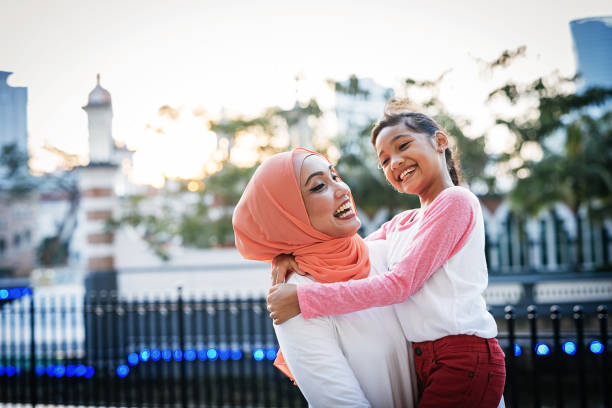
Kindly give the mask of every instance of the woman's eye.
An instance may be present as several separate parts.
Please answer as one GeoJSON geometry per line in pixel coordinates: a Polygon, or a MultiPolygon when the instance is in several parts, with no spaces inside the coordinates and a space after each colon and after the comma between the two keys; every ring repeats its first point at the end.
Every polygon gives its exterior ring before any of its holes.
{"type": "Polygon", "coordinates": [[[331,176],[332,180],[336,181],[340,180],[339,176],[337,174],[333,173],[332,174],[331,176]]]}
{"type": "Polygon", "coordinates": [[[384,167],[389,163],[389,159],[384,159],[381,163],[382,167],[384,167]]]}
{"type": "Polygon", "coordinates": [[[399,150],[403,150],[411,143],[409,142],[405,142],[401,144],[400,143],[399,150]]]}
{"type": "Polygon", "coordinates": [[[316,192],[319,191],[324,188],[325,185],[322,183],[319,184],[309,190],[312,192],[316,192]]]}

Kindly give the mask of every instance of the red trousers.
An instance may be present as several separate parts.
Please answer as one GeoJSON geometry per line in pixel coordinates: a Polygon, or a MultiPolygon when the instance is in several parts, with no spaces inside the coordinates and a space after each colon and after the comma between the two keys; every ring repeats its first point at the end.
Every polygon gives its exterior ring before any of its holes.
{"type": "Polygon", "coordinates": [[[452,335],[433,341],[413,343],[414,358],[418,381],[419,393],[420,397],[418,407],[423,408],[463,407],[496,408],[500,401],[503,393],[505,381],[505,365],[504,354],[495,338],[486,339],[471,335],[452,335]]]}

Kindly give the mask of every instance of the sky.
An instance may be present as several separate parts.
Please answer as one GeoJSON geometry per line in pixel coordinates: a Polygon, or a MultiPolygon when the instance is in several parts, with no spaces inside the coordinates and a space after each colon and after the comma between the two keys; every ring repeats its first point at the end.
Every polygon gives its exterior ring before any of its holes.
{"type": "MultiPolygon", "coordinates": [[[[101,84],[113,94],[114,138],[142,151],[157,143],[146,125],[159,121],[157,111],[162,104],[185,109],[203,108],[212,118],[221,113],[253,115],[270,106],[292,107],[296,97],[295,75],[304,77],[302,92],[315,96],[326,79],[344,80],[351,74],[372,78],[383,86],[397,87],[403,78],[432,79],[452,68],[440,95],[452,113],[475,118],[473,134],[483,131],[491,122],[482,106],[485,92],[474,58],[493,60],[504,50],[527,45],[527,55],[511,73],[514,80],[525,80],[557,70],[564,75],[574,75],[575,65],[569,20],[592,16],[612,15],[612,4],[609,0],[559,1],[427,1],[396,0],[362,1],[280,1],[136,0],[126,1],[52,0],[0,0],[0,70],[13,71],[9,85],[29,87],[28,125],[30,153],[39,157],[34,166],[49,171],[55,163],[40,152],[44,143],[78,155],[87,153],[87,117],[82,108],[95,84],[96,73],[101,73],[101,84]]],[[[202,131],[194,125],[171,141],[175,148],[171,153],[178,162],[202,131]]]]}

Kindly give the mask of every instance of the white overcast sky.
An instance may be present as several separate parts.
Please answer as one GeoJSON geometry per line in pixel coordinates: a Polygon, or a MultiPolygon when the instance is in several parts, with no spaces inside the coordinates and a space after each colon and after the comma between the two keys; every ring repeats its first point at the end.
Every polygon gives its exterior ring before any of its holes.
{"type": "Polygon", "coordinates": [[[114,129],[116,139],[127,140],[142,132],[147,122],[155,120],[157,108],[162,105],[201,107],[215,113],[223,106],[234,112],[252,113],[271,105],[292,106],[295,95],[294,76],[301,73],[311,84],[329,78],[344,79],[351,74],[373,78],[382,85],[394,86],[403,78],[429,79],[452,67],[455,71],[455,86],[446,92],[449,105],[460,110],[478,109],[479,99],[470,99],[474,78],[467,72],[472,56],[492,60],[502,51],[524,45],[528,46],[528,56],[516,78],[529,78],[558,69],[567,76],[576,72],[568,21],[578,18],[612,14],[611,0],[467,1],[440,0],[426,1],[323,1],[149,0],[0,0],[0,70],[15,72],[8,84],[29,88],[28,123],[32,150],[46,142],[72,152],[81,152],[86,149],[87,129],[85,112],[80,109],[94,85],[96,73],[101,73],[103,86],[112,93],[115,120],[114,129]]]}

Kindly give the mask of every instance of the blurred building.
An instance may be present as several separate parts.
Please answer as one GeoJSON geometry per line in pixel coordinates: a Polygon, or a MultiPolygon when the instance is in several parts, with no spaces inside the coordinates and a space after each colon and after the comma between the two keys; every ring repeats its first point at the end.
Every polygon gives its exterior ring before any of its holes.
{"type": "MultiPolygon", "coordinates": [[[[27,275],[34,266],[36,254],[35,247],[35,232],[38,201],[36,195],[27,194],[23,195],[15,195],[10,192],[11,184],[5,177],[5,169],[0,168],[0,172],[3,176],[0,185],[0,276],[27,275]]],[[[27,154],[27,87],[10,87],[6,81],[12,72],[0,71],[0,149],[6,146],[15,145],[20,154],[27,154]]],[[[19,174],[19,178],[27,175],[19,174]]]]}
{"type": "Polygon", "coordinates": [[[34,267],[36,259],[36,245],[35,241],[36,229],[36,215],[38,212],[38,197],[34,195],[16,200],[8,199],[6,194],[0,190],[0,277],[23,276],[27,276],[34,267]]]}
{"type": "Polygon", "coordinates": [[[337,129],[339,135],[354,135],[360,133],[375,120],[382,116],[382,109],[387,99],[393,96],[393,90],[380,85],[370,78],[363,78],[351,77],[345,81],[336,83],[335,96],[335,110],[337,121],[337,129]]]}
{"type": "Polygon", "coordinates": [[[0,147],[11,144],[15,144],[21,152],[27,152],[27,87],[13,87],[8,85],[7,80],[13,72],[0,71],[0,147]]]}
{"type": "Polygon", "coordinates": [[[578,82],[579,90],[584,90],[593,87],[601,87],[612,88],[612,16],[604,16],[602,17],[593,17],[574,20],[570,22],[570,27],[574,43],[574,48],[577,64],[577,70],[580,76],[578,82]]]}
{"type": "MultiPolygon", "coordinates": [[[[583,92],[590,88],[596,87],[605,88],[612,88],[612,16],[602,16],[574,20],[569,23],[574,43],[574,50],[576,61],[578,78],[576,82],[578,92],[583,92]]],[[[607,111],[612,110],[612,99],[597,107],[590,107],[588,111],[593,115],[598,116],[607,111]]]]}

